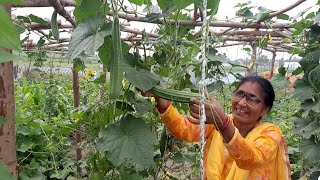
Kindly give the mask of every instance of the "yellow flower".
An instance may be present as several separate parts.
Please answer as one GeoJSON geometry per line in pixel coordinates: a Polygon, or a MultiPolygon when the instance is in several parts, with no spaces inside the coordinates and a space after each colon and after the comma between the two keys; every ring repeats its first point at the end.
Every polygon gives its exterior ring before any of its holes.
{"type": "Polygon", "coordinates": [[[253,62],[251,62],[248,67],[248,69],[251,69],[253,65],[253,62]]]}
{"type": "Polygon", "coordinates": [[[126,85],[126,80],[124,78],[122,81],[122,87],[124,88],[126,85]]]}
{"type": "Polygon", "coordinates": [[[80,119],[78,118],[71,118],[71,121],[76,123],[79,122],[80,119]]]}
{"type": "Polygon", "coordinates": [[[272,42],[272,36],[269,34],[268,40],[271,42],[272,42]]]}
{"type": "Polygon", "coordinates": [[[153,97],[151,97],[150,100],[154,105],[155,102],[155,98],[153,97]]]}
{"type": "Polygon", "coordinates": [[[89,70],[85,71],[85,74],[84,79],[87,80],[95,76],[95,71],[93,70],[89,70]]]}

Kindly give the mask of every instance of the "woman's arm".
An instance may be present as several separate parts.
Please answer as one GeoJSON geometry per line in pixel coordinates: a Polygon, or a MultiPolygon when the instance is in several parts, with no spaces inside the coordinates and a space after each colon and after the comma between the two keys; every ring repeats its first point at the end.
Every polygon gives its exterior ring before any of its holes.
{"type": "Polygon", "coordinates": [[[234,159],[238,167],[242,169],[251,169],[261,165],[275,158],[275,154],[282,140],[282,134],[280,129],[275,126],[271,126],[263,130],[261,134],[252,134],[256,137],[253,142],[249,142],[241,136],[236,128],[234,135],[230,141],[230,142],[225,145],[234,159]]]}
{"type": "MultiPolygon", "coordinates": [[[[187,118],[187,117],[183,116],[171,105],[161,114],[160,115],[163,121],[163,122],[171,134],[177,138],[190,142],[195,142],[200,140],[200,134],[201,128],[200,130],[200,125],[191,123],[187,118]]],[[[205,138],[206,138],[213,132],[215,132],[215,127],[212,125],[206,125],[205,132],[205,138]]]]}

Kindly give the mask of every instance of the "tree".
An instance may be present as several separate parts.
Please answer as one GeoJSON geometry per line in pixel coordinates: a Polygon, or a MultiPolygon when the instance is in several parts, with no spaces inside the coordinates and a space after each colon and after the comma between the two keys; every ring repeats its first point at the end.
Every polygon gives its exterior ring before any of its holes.
{"type": "MultiPolygon", "coordinates": [[[[5,121],[0,128],[0,161],[3,161],[7,168],[15,178],[18,176],[18,166],[16,156],[16,145],[15,122],[15,103],[14,92],[13,69],[13,61],[8,61],[10,62],[5,62],[0,64],[0,115],[2,119],[5,119],[5,121]]],[[[3,5],[7,11],[10,15],[11,10],[11,6],[7,4],[3,5]]],[[[12,51],[4,48],[0,48],[0,51],[8,52],[11,53],[12,51]]]]}

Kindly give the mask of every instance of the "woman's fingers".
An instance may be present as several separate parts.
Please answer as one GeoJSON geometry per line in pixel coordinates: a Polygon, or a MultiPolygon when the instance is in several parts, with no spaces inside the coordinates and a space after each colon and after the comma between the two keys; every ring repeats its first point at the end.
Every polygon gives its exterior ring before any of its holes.
{"type": "Polygon", "coordinates": [[[190,103],[190,104],[199,105],[200,105],[200,100],[195,98],[191,98],[190,103]]]}
{"type": "Polygon", "coordinates": [[[187,117],[187,118],[189,122],[190,122],[194,124],[200,124],[200,120],[198,119],[196,119],[190,116],[187,117]]]}

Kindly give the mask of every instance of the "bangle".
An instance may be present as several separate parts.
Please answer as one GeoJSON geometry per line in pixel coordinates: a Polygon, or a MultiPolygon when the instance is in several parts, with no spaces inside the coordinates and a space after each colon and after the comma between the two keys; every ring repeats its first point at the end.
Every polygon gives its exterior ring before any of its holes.
{"type": "Polygon", "coordinates": [[[164,108],[163,107],[159,107],[158,103],[156,106],[158,110],[160,113],[164,113],[169,107],[171,104],[170,102],[166,104],[168,105],[164,108]]]}
{"type": "Polygon", "coordinates": [[[227,120],[227,122],[225,124],[221,129],[220,127],[220,132],[222,132],[227,129],[227,128],[230,123],[230,118],[228,115],[227,120]]]}

